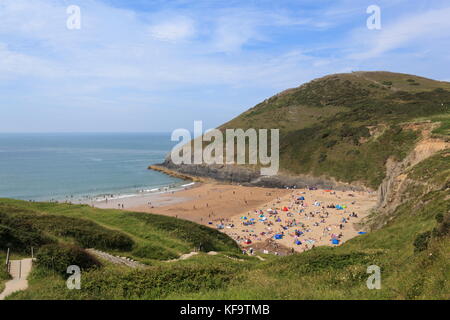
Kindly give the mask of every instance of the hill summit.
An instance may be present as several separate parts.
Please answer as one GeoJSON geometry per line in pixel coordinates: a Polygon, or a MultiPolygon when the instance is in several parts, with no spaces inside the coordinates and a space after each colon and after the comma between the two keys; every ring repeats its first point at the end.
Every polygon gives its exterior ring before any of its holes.
{"type": "Polygon", "coordinates": [[[162,165],[179,173],[210,177],[233,182],[275,186],[302,185],[302,181],[321,186],[338,187],[339,183],[350,184],[374,189],[378,187],[386,176],[386,164],[388,160],[401,161],[413,150],[414,146],[422,137],[422,131],[430,132],[435,137],[448,138],[450,123],[450,83],[412,75],[380,71],[374,72],[358,72],[330,75],[306,83],[296,88],[286,90],[260,103],[223,125],[218,129],[280,129],[280,176],[269,179],[262,178],[257,174],[255,166],[174,165],[169,159],[162,165]]]}

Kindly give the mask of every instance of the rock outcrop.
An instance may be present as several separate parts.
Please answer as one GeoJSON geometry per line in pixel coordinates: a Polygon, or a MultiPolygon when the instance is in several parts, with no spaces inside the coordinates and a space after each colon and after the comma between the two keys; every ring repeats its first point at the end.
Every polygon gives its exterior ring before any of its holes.
{"type": "Polygon", "coordinates": [[[162,171],[165,173],[182,178],[190,178],[194,180],[202,180],[198,177],[228,183],[234,183],[249,186],[253,186],[277,188],[295,187],[299,188],[314,187],[325,189],[346,190],[368,190],[364,186],[352,185],[338,182],[328,178],[320,177],[315,177],[307,175],[294,175],[287,173],[282,173],[272,176],[261,176],[258,170],[242,166],[232,165],[208,165],[184,164],[178,165],[173,163],[170,159],[166,159],[163,163],[148,167],[151,169],[162,171]]]}

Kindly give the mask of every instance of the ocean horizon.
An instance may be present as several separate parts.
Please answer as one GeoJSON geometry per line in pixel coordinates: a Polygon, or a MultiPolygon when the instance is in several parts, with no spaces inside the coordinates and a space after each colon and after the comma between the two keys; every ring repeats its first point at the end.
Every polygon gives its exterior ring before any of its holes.
{"type": "Polygon", "coordinates": [[[0,133],[0,197],[38,201],[65,200],[74,201],[106,195],[130,195],[147,192],[166,187],[176,187],[186,182],[146,168],[150,165],[162,162],[170,150],[177,143],[170,140],[170,133],[161,132],[149,133],[109,133],[0,133]]]}

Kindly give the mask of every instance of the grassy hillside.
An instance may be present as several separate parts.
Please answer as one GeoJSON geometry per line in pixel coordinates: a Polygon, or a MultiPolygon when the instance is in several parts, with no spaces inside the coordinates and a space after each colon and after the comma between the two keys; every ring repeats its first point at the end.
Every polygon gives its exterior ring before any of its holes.
{"type": "Polygon", "coordinates": [[[287,90],[266,100],[221,126],[220,129],[235,128],[280,128],[280,149],[281,169],[288,173],[322,175],[335,178],[344,182],[360,182],[375,189],[385,177],[385,162],[390,157],[400,160],[410,151],[420,134],[405,127],[407,123],[419,121],[431,121],[440,123],[433,133],[442,136],[448,135],[450,126],[450,83],[437,81],[411,75],[385,72],[357,72],[349,74],[336,74],[315,80],[294,89],[287,90]]]}
{"type": "MultiPolygon", "coordinates": [[[[132,269],[102,261],[102,266],[84,270],[82,278],[82,290],[66,290],[64,275],[38,263],[31,276],[29,290],[12,295],[11,299],[262,299],[450,299],[450,285],[450,203],[449,194],[450,150],[445,150],[417,164],[407,172],[408,190],[404,195],[413,195],[398,208],[384,227],[353,239],[338,247],[318,247],[307,252],[285,257],[264,255],[265,261],[241,255],[225,236],[219,235],[215,230],[208,230],[207,235],[213,238],[222,249],[217,255],[199,254],[187,260],[168,262],[152,260],[147,269],[132,269]],[[381,267],[381,290],[369,290],[366,285],[367,269],[371,264],[381,267]],[[432,189],[419,189],[424,184],[433,185],[432,189]]],[[[134,213],[95,209],[84,206],[29,203],[19,201],[1,200],[2,207],[15,208],[15,215],[20,216],[22,210],[27,216],[31,209],[42,214],[84,219],[130,236],[136,244],[145,245],[159,229],[171,233],[163,224],[175,222],[173,218],[159,217],[154,224],[142,224],[142,217],[134,213]]],[[[177,248],[190,248],[189,237],[165,236],[177,243],[177,248]]],[[[192,233],[192,228],[203,228],[177,219],[180,229],[185,222],[190,226],[181,232],[192,233]]],[[[149,214],[150,220],[155,217],[149,214]]]]}
{"type": "Polygon", "coordinates": [[[48,203],[35,203],[6,199],[0,199],[0,248],[10,247],[14,250],[20,252],[29,252],[31,246],[38,248],[43,245],[55,243],[69,244],[85,248],[92,248],[104,250],[115,254],[132,258],[139,261],[150,263],[154,260],[164,260],[176,258],[197,248],[207,251],[237,251],[237,246],[233,241],[223,234],[209,228],[187,221],[169,217],[141,213],[127,212],[116,210],[100,210],[84,205],[75,205],[48,203]]]}
{"type": "MultiPolygon", "coordinates": [[[[283,257],[263,255],[265,261],[242,255],[232,240],[216,230],[174,218],[141,213],[95,209],[88,206],[29,202],[0,199],[0,247],[13,246],[16,254],[26,255],[31,245],[37,248],[38,261],[31,275],[29,290],[14,294],[10,299],[450,299],[450,149],[445,149],[416,164],[407,165],[401,173],[402,192],[395,197],[401,200],[396,208],[388,212],[373,212],[366,222],[366,228],[374,230],[336,247],[318,247],[304,253],[283,257]],[[129,257],[149,265],[142,269],[133,269],[90,257],[83,249],[92,247],[117,255],[129,257]],[[83,265],[82,290],[67,290],[65,283],[66,274],[60,268],[74,261],[83,265]],[[381,267],[381,290],[369,290],[366,285],[367,269],[371,264],[381,267]],[[201,253],[186,260],[166,261],[199,247],[204,251],[217,250],[217,255],[201,253]]],[[[402,160],[424,134],[413,123],[419,123],[430,132],[429,136],[449,141],[450,84],[409,75],[381,72],[332,75],[286,91],[261,103],[220,128],[281,128],[281,165],[285,172],[330,176],[346,182],[359,181],[370,187],[377,187],[385,176],[387,158],[402,160]]]]}

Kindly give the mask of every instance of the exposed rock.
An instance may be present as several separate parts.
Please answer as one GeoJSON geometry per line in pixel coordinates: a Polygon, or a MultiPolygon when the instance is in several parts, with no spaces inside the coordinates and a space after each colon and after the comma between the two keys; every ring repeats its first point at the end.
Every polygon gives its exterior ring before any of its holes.
{"type": "Polygon", "coordinates": [[[242,166],[232,165],[208,165],[186,164],[176,165],[170,159],[166,159],[163,163],[149,167],[150,169],[162,171],[167,174],[180,177],[199,180],[198,177],[224,182],[241,184],[247,186],[253,186],[277,188],[295,187],[302,188],[312,186],[325,189],[346,190],[368,190],[363,186],[353,185],[337,182],[331,179],[320,177],[315,177],[307,175],[293,175],[286,173],[282,173],[272,176],[261,176],[258,170],[242,166]]]}

